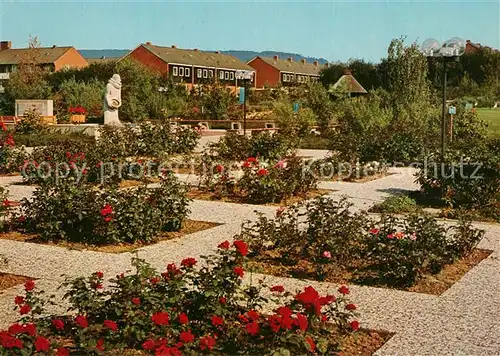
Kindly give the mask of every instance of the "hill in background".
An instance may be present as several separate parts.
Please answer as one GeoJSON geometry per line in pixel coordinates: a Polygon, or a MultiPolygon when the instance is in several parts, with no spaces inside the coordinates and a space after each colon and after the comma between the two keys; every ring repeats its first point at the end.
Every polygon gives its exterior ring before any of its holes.
{"type": "MultiPolygon", "coordinates": [[[[247,62],[256,56],[271,57],[277,54],[280,58],[285,59],[289,57],[292,57],[294,61],[298,61],[304,57],[308,62],[312,62],[317,61],[321,64],[327,63],[327,60],[323,58],[307,57],[299,54],[283,52],[267,51],[258,52],[254,51],[240,50],[228,50],[226,51],[221,51],[221,53],[228,54],[240,59],[245,62],[247,62]]],[[[124,56],[131,50],[107,49],[102,50],[79,50],[82,55],[86,58],[118,58],[124,56]]]]}

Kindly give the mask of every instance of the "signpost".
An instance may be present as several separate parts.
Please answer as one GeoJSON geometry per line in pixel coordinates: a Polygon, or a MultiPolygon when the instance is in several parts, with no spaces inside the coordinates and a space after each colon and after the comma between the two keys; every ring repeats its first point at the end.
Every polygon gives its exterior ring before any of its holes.
{"type": "Polygon", "coordinates": [[[247,84],[253,77],[254,72],[253,71],[245,70],[237,70],[235,74],[236,79],[239,80],[243,80],[243,84],[244,84],[243,88],[240,88],[240,104],[243,104],[243,131],[245,136],[246,134],[246,110],[247,84]],[[243,93],[243,98],[242,96],[243,93]]]}
{"type": "Polygon", "coordinates": [[[448,108],[448,112],[450,116],[450,142],[452,142],[453,136],[453,115],[456,115],[456,108],[454,105],[450,105],[448,108]]]}

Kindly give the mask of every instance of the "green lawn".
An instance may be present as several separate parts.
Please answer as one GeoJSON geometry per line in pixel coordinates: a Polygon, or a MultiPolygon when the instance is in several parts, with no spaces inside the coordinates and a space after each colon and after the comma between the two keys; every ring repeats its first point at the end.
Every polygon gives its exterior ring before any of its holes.
{"type": "Polygon", "coordinates": [[[477,112],[479,116],[487,122],[489,126],[488,127],[489,135],[492,137],[500,137],[500,108],[491,109],[489,108],[477,108],[477,112]]]}

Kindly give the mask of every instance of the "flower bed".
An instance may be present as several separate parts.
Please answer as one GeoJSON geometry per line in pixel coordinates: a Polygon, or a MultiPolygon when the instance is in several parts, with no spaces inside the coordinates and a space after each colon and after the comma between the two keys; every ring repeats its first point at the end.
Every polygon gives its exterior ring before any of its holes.
{"type": "Polygon", "coordinates": [[[435,219],[427,215],[411,214],[403,218],[382,215],[378,220],[372,221],[365,212],[353,213],[349,211],[350,205],[344,199],[337,203],[331,199],[320,197],[315,200],[296,205],[288,209],[279,208],[276,218],[270,219],[261,214],[255,223],[247,223],[238,237],[249,242],[252,252],[252,266],[258,270],[273,274],[316,279],[343,283],[347,282],[407,289],[413,287],[421,280],[437,274],[448,265],[452,265],[461,259],[465,265],[475,264],[487,256],[490,252],[475,252],[475,247],[485,232],[472,228],[470,221],[462,220],[457,226],[446,228],[439,225],[435,219]]]}
{"type": "MultiPolygon", "coordinates": [[[[321,296],[314,288],[308,287],[296,294],[289,293],[281,286],[264,286],[261,281],[258,285],[244,286],[242,280],[248,247],[243,241],[235,241],[232,246],[228,241],[220,243],[218,254],[204,257],[200,269],[195,269],[199,262],[193,258],[185,258],[178,266],[170,263],[161,275],[141,259],[132,259],[135,273],[119,275],[110,280],[110,288],[103,289],[104,276],[101,272],[67,281],[63,286],[67,291],[65,298],[70,306],[71,316],[48,316],[45,311],[49,298],[37,290],[33,281],[25,282],[25,295],[17,296],[14,301],[21,316],[19,321],[0,333],[0,352],[7,355],[23,353],[48,352],[60,355],[108,352],[121,353],[125,350],[139,350],[147,354],[168,355],[195,354],[305,354],[309,353],[330,354],[338,350],[351,335],[359,330],[361,324],[354,319],[356,306],[347,300],[348,288],[340,287],[338,295],[321,296]],[[259,292],[270,289],[270,297],[266,298],[259,292]],[[276,307],[266,312],[267,303],[275,303],[276,307]]],[[[382,342],[388,337],[381,335],[377,339],[382,342]]]]}
{"type": "Polygon", "coordinates": [[[139,242],[133,243],[123,243],[101,244],[97,245],[66,241],[59,241],[51,242],[41,239],[39,235],[16,232],[0,233],[0,239],[6,239],[10,240],[53,245],[67,248],[73,250],[86,250],[109,253],[118,253],[131,252],[143,247],[156,243],[183,237],[184,236],[208,229],[221,225],[220,224],[210,222],[185,219],[179,231],[168,231],[162,232],[148,243],[139,242]]]}
{"type": "Polygon", "coordinates": [[[500,222],[500,165],[500,139],[487,141],[465,152],[455,151],[448,151],[443,159],[437,154],[428,156],[422,164],[417,175],[417,181],[421,186],[422,197],[429,202],[440,202],[447,205],[447,216],[456,216],[458,209],[466,210],[480,218],[500,222]]]}
{"type": "Polygon", "coordinates": [[[315,189],[317,184],[317,179],[304,168],[302,160],[294,155],[275,162],[269,161],[261,162],[257,157],[250,157],[241,163],[224,162],[207,166],[204,161],[199,173],[199,185],[198,189],[210,193],[212,198],[229,198],[237,201],[254,204],[279,203],[286,201],[293,197],[305,197],[315,189]],[[235,173],[241,176],[237,178],[235,173]]]}
{"type": "Polygon", "coordinates": [[[161,177],[159,186],[151,189],[145,185],[127,189],[117,189],[116,185],[97,187],[69,178],[57,182],[44,184],[36,189],[31,200],[25,199],[21,202],[20,210],[12,219],[12,224],[22,231],[38,234],[43,241],[66,241],[90,244],[131,243],[151,243],[164,231],[175,231],[180,229],[185,218],[189,212],[188,207],[189,200],[185,195],[187,187],[181,183],[171,174],[166,174],[161,177]]]}

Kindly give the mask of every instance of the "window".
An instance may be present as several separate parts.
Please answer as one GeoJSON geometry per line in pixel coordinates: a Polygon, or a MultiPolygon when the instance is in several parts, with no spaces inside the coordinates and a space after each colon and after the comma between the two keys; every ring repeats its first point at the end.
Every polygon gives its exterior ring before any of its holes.
{"type": "Polygon", "coordinates": [[[178,68],[174,66],[173,68],[172,66],[172,74],[173,76],[177,76],[178,74],[178,68]]]}
{"type": "Polygon", "coordinates": [[[184,69],[183,67],[179,67],[178,74],[179,72],[179,76],[182,76],[180,77],[184,76],[184,69]]]}
{"type": "Polygon", "coordinates": [[[219,71],[219,76],[222,81],[224,78],[224,72],[223,71],[219,71]]]}
{"type": "Polygon", "coordinates": [[[207,78],[208,76],[208,71],[209,70],[205,69],[203,71],[203,78],[207,78]]]}
{"type": "Polygon", "coordinates": [[[213,70],[209,70],[209,78],[212,78],[214,73],[214,71],[213,70]]]}
{"type": "Polygon", "coordinates": [[[224,78],[225,76],[225,80],[229,80],[229,72],[227,71],[225,71],[224,78]]]}
{"type": "Polygon", "coordinates": [[[234,72],[230,72],[230,79],[233,80],[234,80],[234,72]]]}
{"type": "Polygon", "coordinates": [[[286,82],[287,80],[287,75],[285,74],[283,74],[282,79],[283,82],[286,82]]]}
{"type": "Polygon", "coordinates": [[[185,77],[190,77],[190,68],[185,68],[185,77]]]}
{"type": "Polygon", "coordinates": [[[300,83],[302,83],[302,76],[298,75],[300,76],[297,76],[297,81],[300,83]]]}
{"type": "Polygon", "coordinates": [[[202,69],[197,69],[197,78],[201,78],[202,76],[202,69]]]}

